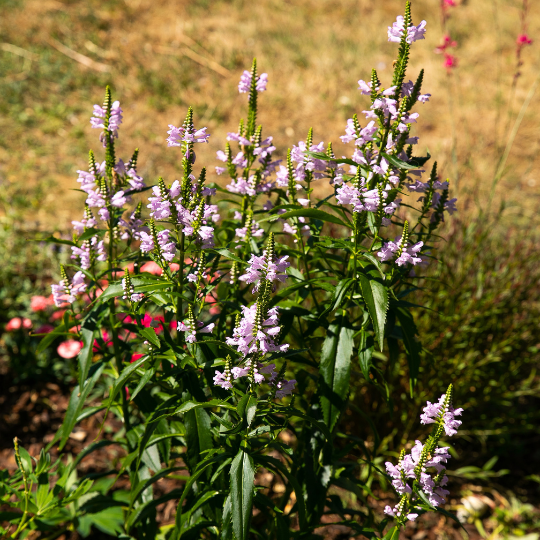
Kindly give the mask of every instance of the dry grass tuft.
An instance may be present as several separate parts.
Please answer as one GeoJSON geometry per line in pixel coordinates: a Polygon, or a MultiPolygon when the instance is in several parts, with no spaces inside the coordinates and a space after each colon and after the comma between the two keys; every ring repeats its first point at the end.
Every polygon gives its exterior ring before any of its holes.
{"type": "MultiPolygon", "coordinates": [[[[245,96],[238,95],[236,87],[240,73],[256,55],[260,68],[269,73],[269,90],[262,96],[260,117],[266,134],[273,134],[280,154],[314,127],[316,140],[332,140],[339,155],[346,151],[339,139],[348,117],[366,107],[366,102],[356,89],[358,78],[367,78],[373,65],[388,85],[395,45],[386,42],[386,27],[404,7],[401,0],[375,3],[369,0],[268,0],[263,2],[204,0],[25,0],[4,0],[0,29],[5,45],[0,48],[1,67],[0,174],[6,180],[27,186],[53,181],[57,187],[49,189],[35,218],[63,228],[81,211],[82,196],[66,189],[76,187],[76,170],[84,167],[87,148],[100,149],[89,123],[92,104],[101,102],[104,84],[111,83],[125,110],[119,155],[128,156],[135,145],[141,148],[140,168],[150,182],[160,175],[172,181],[178,171],[178,151],[165,147],[167,124],[181,122],[188,104],[194,105],[197,126],[208,125],[212,143],[200,150],[198,163],[213,169],[216,151],[223,146],[226,132],[234,129],[241,114],[245,114],[245,96]]],[[[458,44],[459,67],[449,76],[434,51],[442,36],[437,1],[414,0],[413,20],[428,20],[427,40],[416,43],[409,74],[414,78],[422,66],[426,69],[425,90],[433,95],[430,103],[419,107],[421,149],[428,147],[461,195],[470,194],[485,205],[499,159],[517,115],[538,76],[537,43],[523,51],[524,65],[513,98],[509,97],[515,65],[515,39],[519,31],[519,0],[464,0],[451,12],[450,29],[458,44]]],[[[512,219],[529,219],[535,212],[540,186],[538,147],[540,111],[533,96],[522,121],[496,193],[511,206],[512,219]]],[[[539,35],[540,11],[533,5],[528,22],[531,37],[539,35]]]]}

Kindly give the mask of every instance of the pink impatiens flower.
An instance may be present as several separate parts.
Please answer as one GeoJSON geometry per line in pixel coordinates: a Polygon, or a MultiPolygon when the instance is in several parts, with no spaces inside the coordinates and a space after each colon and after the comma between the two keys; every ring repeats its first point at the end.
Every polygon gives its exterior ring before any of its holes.
{"type": "Polygon", "coordinates": [[[25,329],[29,329],[32,327],[32,323],[29,318],[25,318],[15,317],[10,320],[5,327],[6,331],[13,331],[18,330],[22,328],[25,329]]]}
{"type": "Polygon", "coordinates": [[[63,342],[58,346],[57,351],[60,357],[66,359],[70,359],[76,357],[79,353],[83,346],[83,343],[80,341],[72,340],[68,340],[63,342]]]}
{"type": "Polygon", "coordinates": [[[31,301],[30,307],[33,312],[43,311],[53,303],[49,297],[41,296],[32,296],[31,301]]]}

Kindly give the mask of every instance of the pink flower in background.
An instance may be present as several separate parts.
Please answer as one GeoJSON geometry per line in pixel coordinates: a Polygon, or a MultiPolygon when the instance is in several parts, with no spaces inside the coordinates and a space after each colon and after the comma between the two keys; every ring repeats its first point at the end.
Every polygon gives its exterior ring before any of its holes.
{"type": "Polygon", "coordinates": [[[130,363],[132,363],[144,356],[142,353],[133,353],[130,360],[130,363]]]}
{"type": "Polygon", "coordinates": [[[448,53],[444,53],[444,58],[445,58],[443,66],[446,67],[448,72],[452,71],[450,70],[456,67],[458,63],[458,61],[457,57],[453,55],[448,53]]]}
{"type": "Polygon", "coordinates": [[[516,40],[516,45],[517,43],[518,47],[523,47],[523,46],[532,44],[532,39],[529,38],[527,34],[519,34],[516,40]]]}
{"type": "Polygon", "coordinates": [[[18,318],[13,318],[9,321],[5,327],[6,332],[7,331],[14,331],[20,329],[22,324],[21,319],[17,317],[18,318]]]}
{"type": "Polygon", "coordinates": [[[80,341],[72,340],[68,340],[63,342],[58,346],[57,351],[60,357],[66,359],[70,359],[76,357],[82,348],[84,344],[80,341]]]}
{"type": "Polygon", "coordinates": [[[32,328],[32,323],[30,319],[26,318],[15,317],[10,320],[5,327],[6,331],[13,331],[18,330],[22,328],[24,329],[28,329],[32,328]]]}
{"type": "Polygon", "coordinates": [[[51,315],[50,320],[51,321],[55,321],[62,318],[66,310],[65,309],[61,309],[56,311],[51,315]]]}
{"type": "Polygon", "coordinates": [[[141,322],[141,323],[143,327],[147,328],[151,326],[152,318],[147,312],[142,319],[141,322]]]}
{"type": "Polygon", "coordinates": [[[456,0],[442,0],[442,3],[443,9],[450,7],[456,7],[457,5],[455,1],[456,0]]]}
{"type": "Polygon", "coordinates": [[[45,310],[48,306],[49,307],[52,303],[48,297],[42,296],[32,296],[30,306],[32,311],[36,312],[45,310]]]}
{"type": "MultiPolygon", "coordinates": [[[[107,331],[103,329],[103,345],[106,346],[112,347],[113,343],[107,331]]],[[[97,339],[94,339],[93,348],[93,352],[99,352],[101,348],[101,346],[97,339]]]]}
{"type": "Polygon", "coordinates": [[[163,272],[161,268],[158,264],[152,261],[150,261],[146,263],[140,268],[141,272],[146,272],[155,275],[162,275],[163,272]]]}
{"type": "Polygon", "coordinates": [[[443,53],[447,48],[451,47],[455,47],[457,46],[457,42],[453,40],[452,39],[449,34],[445,34],[443,37],[443,41],[441,45],[438,46],[435,50],[436,53],[439,54],[443,53]]]}
{"type": "MultiPolygon", "coordinates": [[[[153,261],[149,261],[143,265],[140,269],[141,272],[146,272],[155,275],[159,276],[163,274],[163,270],[158,264],[153,261]]],[[[179,265],[176,263],[172,263],[169,265],[171,272],[175,272],[179,269],[179,265]]]]}

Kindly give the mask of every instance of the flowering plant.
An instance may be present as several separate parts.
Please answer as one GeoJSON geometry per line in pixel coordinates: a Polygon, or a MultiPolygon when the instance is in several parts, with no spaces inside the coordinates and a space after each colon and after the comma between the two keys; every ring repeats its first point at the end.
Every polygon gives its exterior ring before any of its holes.
{"type": "MultiPolygon", "coordinates": [[[[248,95],[247,119],[229,134],[216,173],[230,178],[226,188],[206,182],[207,168],[197,170],[196,145],[208,142],[207,127],[197,128],[191,108],[181,126],[169,125],[168,145],[180,154],[182,177],[169,183],[161,178],[149,188],[138,172],[138,149],[126,163],[116,156],[115,144],[123,112],[108,87],[102,107],[95,105],[91,126],[99,130],[106,158],[100,163],[90,151],[88,171],[79,171],[79,184],[87,199],[82,219],[73,223],[72,264],[61,268],[61,280],[52,287],[55,306],[66,310],[61,323],[40,342],[43,349],[61,334],[81,345],[78,357],[78,385],[74,388],[64,422],[54,441],[62,450],[77,423],[96,414],[117,416],[124,427],[112,436],[92,443],[75,461],[59,470],[62,480],[47,492],[49,475],[58,474],[43,455],[35,471],[30,457],[18,447],[19,476],[6,484],[22,509],[13,538],[31,528],[51,527],[70,519],[60,509],[75,503],[77,519],[102,524],[106,514],[110,528],[125,538],[312,538],[325,513],[335,515],[354,532],[372,537],[383,534],[388,521],[348,506],[329,490],[339,487],[364,500],[372,492],[359,467],[358,455],[372,474],[377,470],[368,447],[342,431],[340,420],[348,407],[351,377],[361,377],[388,399],[387,372],[402,342],[408,358],[411,393],[416,386],[422,348],[406,297],[431,257],[437,228],[455,209],[455,199],[450,199],[448,181],[439,180],[436,162],[423,182],[424,166],[430,158],[412,155],[419,138],[410,134],[420,115],[412,107],[428,102],[430,95],[422,92],[423,70],[413,83],[405,78],[411,44],[424,38],[426,22],[413,26],[408,2],[404,13],[388,30],[388,39],[399,46],[392,82],[385,88],[375,70],[358,88],[369,99],[363,128],[357,115],[348,120],[342,142],[354,144],[350,157],[337,158],[330,143],[315,143],[313,130],[287,153],[286,161],[275,160],[273,140],[257,123],[258,95],[266,90],[269,76],[258,73],[256,62],[240,77],[239,91],[248,95]],[[120,447],[122,458],[108,474],[130,486],[127,499],[99,493],[90,477],[74,479],[78,462],[107,444],[120,447]],[[156,508],[169,500],[177,501],[174,523],[157,523],[156,508]],[[258,473],[264,470],[287,485],[280,494],[259,481],[258,473]],[[183,479],[181,488],[153,494],[161,479],[183,479]],[[408,192],[421,197],[407,205],[402,201],[408,192]],[[39,482],[37,497],[28,485],[39,482]],[[140,194],[151,189],[147,204],[140,194]],[[23,492],[13,487],[23,480],[23,492]],[[381,352],[390,349],[390,361],[381,352]]],[[[397,520],[389,535],[422,511],[439,510],[444,498],[446,449],[436,447],[444,431],[451,436],[457,424],[449,390],[437,404],[426,407],[423,423],[437,423],[434,436],[386,469],[401,499],[387,514],[397,520]],[[431,467],[438,471],[434,479],[425,471],[431,467]]]]}

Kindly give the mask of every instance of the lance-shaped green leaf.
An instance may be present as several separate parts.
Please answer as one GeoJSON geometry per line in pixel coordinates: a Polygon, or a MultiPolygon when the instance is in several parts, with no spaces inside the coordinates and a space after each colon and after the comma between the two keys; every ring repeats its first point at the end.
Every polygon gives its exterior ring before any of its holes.
{"type": "MultiPolygon", "coordinates": [[[[199,508],[215,497],[220,494],[220,491],[211,490],[198,494],[194,501],[190,501],[190,508],[182,516],[180,525],[181,529],[179,537],[187,537],[186,533],[189,531],[193,523],[190,523],[192,516],[196,513],[199,508]]],[[[198,519],[205,519],[201,517],[198,519]]]]}
{"type": "Polygon", "coordinates": [[[43,242],[60,244],[72,246],[73,246],[77,245],[72,241],[61,239],[51,236],[44,238],[37,238],[31,239],[32,241],[39,242],[43,242]]]}
{"type": "Polygon", "coordinates": [[[184,414],[184,423],[186,430],[187,453],[189,466],[192,470],[200,460],[201,453],[214,447],[211,432],[211,423],[210,418],[206,411],[201,407],[191,409],[184,414]]]}
{"type": "Polygon", "coordinates": [[[95,324],[93,321],[87,325],[83,323],[81,330],[81,334],[83,343],[83,347],[79,353],[78,359],[79,367],[79,385],[82,385],[86,379],[91,366],[93,355],[94,336],[95,328],[95,324]]]}
{"type": "Polygon", "coordinates": [[[425,163],[431,159],[431,155],[429,151],[429,149],[427,149],[427,155],[425,156],[415,156],[411,157],[408,161],[408,163],[412,165],[416,165],[418,167],[422,167],[425,163]]]}
{"type": "Polygon", "coordinates": [[[146,328],[138,328],[138,333],[147,340],[154,346],[158,348],[161,346],[160,340],[157,336],[155,331],[154,328],[148,327],[144,327],[146,328]]]}
{"type": "Polygon", "coordinates": [[[382,540],[398,540],[399,537],[400,527],[396,525],[397,526],[392,527],[384,536],[382,540]]]}
{"type": "Polygon", "coordinates": [[[40,353],[47,349],[52,342],[58,337],[64,335],[74,335],[66,329],[65,325],[62,324],[56,328],[51,332],[45,335],[41,340],[37,348],[36,352],[40,353]]]}
{"type": "MultiPolygon", "coordinates": [[[[275,218],[286,219],[294,217],[306,217],[319,220],[324,222],[328,222],[340,225],[351,229],[351,224],[345,222],[338,217],[332,214],[317,209],[311,208],[306,208],[299,210],[293,210],[280,215],[275,216],[275,218]]],[[[265,219],[261,219],[263,220],[258,221],[265,221],[265,219]]]]}
{"type": "Polygon", "coordinates": [[[248,261],[243,260],[229,250],[225,248],[218,248],[214,249],[211,249],[207,251],[218,253],[228,259],[244,264],[248,261]]]}
{"type": "Polygon", "coordinates": [[[391,164],[395,167],[401,169],[405,169],[409,170],[416,169],[419,167],[415,164],[411,164],[400,159],[393,155],[390,155],[383,152],[383,153],[380,154],[391,164]]]}
{"type": "MultiPolygon", "coordinates": [[[[143,277],[133,277],[132,282],[135,292],[143,292],[145,293],[170,288],[174,285],[166,281],[143,277]]],[[[124,295],[123,287],[121,283],[112,283],[107,288],[98,299],[98,302],[103,303],[112,298],[124,295]]]]}
{"type": "MultiPolygon", "coordinates": [[[[171,540],[178,540],[180,533],[180,526],[182,522],[182,517],[183,503],[190,491],[192,487],[200,476],[203,474],[206,469],[215,463],[229,458],[231,454],[226,453],[210,456],[204,459],[197,467],[185,485],[178,503],[175,520],[176,524],[175,532],[171,535],[171,540]]],[[[128,526],[130,526],[131,519],[128,522],[128,526]]]]}
{"type": "Polygon", "coordinates": [[[388,292],[385,286],[376,279],[369,275],[359,273],[358,278],[363,298],[366,305],[373,324],[374,331],[381,351],[383,350],[384,334],[387,310],[388,310],[388,292]]]}
{"type": "Polygon", "coordinates": [[[238,452],[231,465],[230,474],[231,499],[232,505],[232,518],[233,532],[236,540],[246,540],[248,535],[253,503],[255,468],[252,457],[243,449],[238,452]]]}
{"type": "Polygon", "coordinates": [[[66,443],[75,425],[77,419],[84,405],[86,399],[98,380],[104,368],[104,363],[101,362],[97,364],[94,364],[90,370],[89,377],[82,385],[77,385],[74,389],[72,393],[60,432],[61,432],[61,438],[59,447],[60,451],[66,443]]]}
{"type": "Polygon", "coordinates": [[[227,497],[223,508],[222,519],[222,533],[221,540],[233,540],[232,521],[232,508],[231,497],[230,492],[227,497]]]}
{"type": "Polygon", "coordinates": [[[323,344],[321,355],[319,386],[319,392],[324,421],[331,432],[345,405],[349,390],[351,363],[354,343],[353,339],[354,331],[347,323],[344,317],[340,316],[329,326],[327,336],[323,344]]]}
{"type": "Polygon", "coordinates": [[[365,379],[369,381],[369,372],[372,365],[372,359],[374,347],[373,339],[363,328],[360,333],[360,338],[358,354],[359,364],[365,379]]]}
{"type": "Polygon", "coordinates": [[[331,312],[336,310],[340,308],[346,298],[346,294],[353,284],[355,282],[350,278],[345,278],[347,279],[340,280],[336,287],[335,287],[331,301],[329,305],[325,310],[319,317],[319,319],[331,312]]]}
{"type": "Polygon", "coordinates": [[[409,367],[410,381],[410,387],[411,397],[417,382],[420,363],[420,353],[422,346],[418,339],[418,331],[411,312],[404,308],[398,308],[395,312],[401,327],[403,339],[406,349],[409,367]]]}

